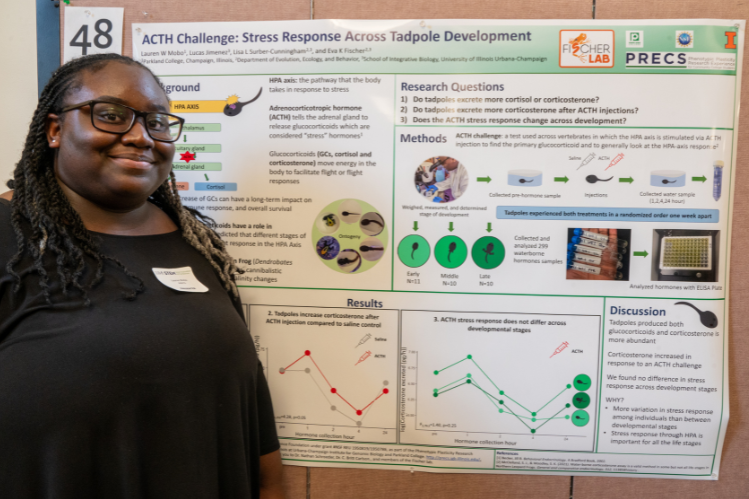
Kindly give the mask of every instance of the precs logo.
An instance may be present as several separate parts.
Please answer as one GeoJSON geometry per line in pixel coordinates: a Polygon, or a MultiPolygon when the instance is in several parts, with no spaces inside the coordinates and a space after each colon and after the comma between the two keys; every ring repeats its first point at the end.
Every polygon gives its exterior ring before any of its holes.
{"type": "Polygon", "coordinates": [[[676,31],[676,48],[692,48],[694,45],[694,31],[676,31]]]}
{"type": "Polygon", "coordinates": [[[609,30],[560,30],[560,54],[559,65],[563,68],[612,68],[614,64],[614,30],[609,30]]]}

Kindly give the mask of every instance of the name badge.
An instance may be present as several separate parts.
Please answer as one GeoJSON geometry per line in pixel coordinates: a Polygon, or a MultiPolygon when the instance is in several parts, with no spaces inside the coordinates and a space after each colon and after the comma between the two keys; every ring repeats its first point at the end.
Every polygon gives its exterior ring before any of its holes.
{"type": "Polygon", "coordinates": [[[166,286],[175,290],[184,292],[203,293],[208,291],[208,288],[201,283],[195,276],[191,267],[186,267],[170,269],[164,268],[153,268],[152,270],[159,281],[166,286]]]}

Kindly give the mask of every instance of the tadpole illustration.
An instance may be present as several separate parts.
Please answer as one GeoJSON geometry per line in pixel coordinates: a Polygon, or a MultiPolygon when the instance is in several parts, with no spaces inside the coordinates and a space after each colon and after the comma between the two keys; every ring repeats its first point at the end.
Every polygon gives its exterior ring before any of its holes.
{"type": "Polygon", "coordinates": [[[360,224],[363,226],[366,226],[370,224],[375,224],[381,226],[379,227],[384,227],[382,223],[376,220],[372,219],[363,219],[365,220],[361,220],[360,224]]]}
{"type": "Polygon", "coordinates": [[[450,259],[452,253],[457,249],[457,245],[454,241],[450,243],[449,247],[448,256],[447,254],[448,262],[452,261],[450,259]]]}
{"type": "Polygon", "coordinates": [[[360,246],[360,250],[364,252],[373,251],[384,251],[384,249],[383,247],[379,247],[369,246],[363,245],[365,246],[360,246]]]}
{"type": "Polygon", "coordinates": [[[677,305],[685,305],[690,307],[696,311],[699,315],[700,321],[705,327],[710,328],[716,328],[718,325],[718,319],[716,315],[711,311],[703,311],[699,309],[691,303],[682,301],[674,304],[677,305]]]}
{"type": "Polygon", "coordinates": [[[418,242],[414,242],[412,246],[412,252],[411,257],[412,261],[414,259],[414,255],[415,251],[419,248],[419,246],[418,242]]]}
{"type": "Polygon", "coordinates": [[[347,211],[343,211],[342,210],[341,215],[345,217],[355,215],[361,215],[358,213],[352,213],[347,211]]]}
{"type": "Polygon", "coordinates": [[[481,250],[485,253],[485,262],[488,263],[488,256],[492,256],[494,255],[493,251],[494,247],[494,243],[488,243],[485,249],[481,250]]]}
{"type": "Polygon", "coordinates": [[[527,180],[527,179],[522,178],[518,180],[520,181],[518,182],[523,183],[529,183],[533,182],[534,179],[527,180]]]}
{"type": "Polygon", "coordinates": [[[664,184],[676,183],[676,180],[670,181],[666,179],[663,179],[662,182],[664,184]]]}
{"type": "Polygon", "coordinates": [[[589,183],[604,182],[610,181],[614,178],[613,176],[607,179],[601,179],[599,178],[595,175],[588,175],[585,180],[589,183]]]}
{"type": "Polygon", "coordinates": [[[262,92],[262,86],[257,95],[252,99],[248,101],[244,102],[239,102],[238,100],[235,102],[226,104],[223,111],[224,115],[232,117],[239,115],[243,107],[253,102],[259,98],[262,92]]]}

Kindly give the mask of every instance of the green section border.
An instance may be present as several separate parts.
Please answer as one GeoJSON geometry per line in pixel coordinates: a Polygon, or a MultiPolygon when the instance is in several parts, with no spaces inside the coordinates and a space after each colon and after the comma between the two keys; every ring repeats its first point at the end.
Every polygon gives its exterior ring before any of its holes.
{"type": "Polygon", "coordinates": [[[336,288],[283,287],[279,286],[265,286],[243,285],[237,285],[238,288],[279,289],[304,290],[313,290],[317,291],[321,290],[336,291],[365,292],[402,293],[437,294],[464,295],[507,296],[526,296],[549,297],[590,298],[637,299],[647,299],[670,300],[679,299],[699,301],[724,301],[726,298],[692,298],[664,296],[657,297],[641,296],[588,295],[541,294],[523,293],[492,293],[470,292],[440,291],[418,291],[404,290],[370,289],[336,288]]]}

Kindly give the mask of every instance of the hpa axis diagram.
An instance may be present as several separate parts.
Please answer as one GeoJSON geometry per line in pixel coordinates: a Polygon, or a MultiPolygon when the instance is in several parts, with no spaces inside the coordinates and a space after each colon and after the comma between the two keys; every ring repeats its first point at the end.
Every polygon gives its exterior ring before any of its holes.
{"type": "Polygon", "coordinates": [[[591,399],[587,392],[591,387],[591,379],[588,375],[582,374],[578,375],[566,385],[547,402],[536,409],[527,407],[497,384],[482,368],[470,354],[466,357],[441,369],[432,371],[434,375],[442,378],[455,372],[459,367],[467,367],[465,374],[461,377],[456,379],[454,374],[450,382],[434,389],[432,395],[436,398],[446,397],[448,392],[459,389],[471,389],[480,391],[500,414],[507,415],[515,418],[526,427],[530,433],[534,434],[551,420],[567,420],[577,427],[586,426],[590,421],[590,415],[584,409],[590,405],[591,399]],[[477,379],[475,375],[480,373],[482,380],[477,379]],[[566,411],[572,413],[561,415],[566,411]]]}

